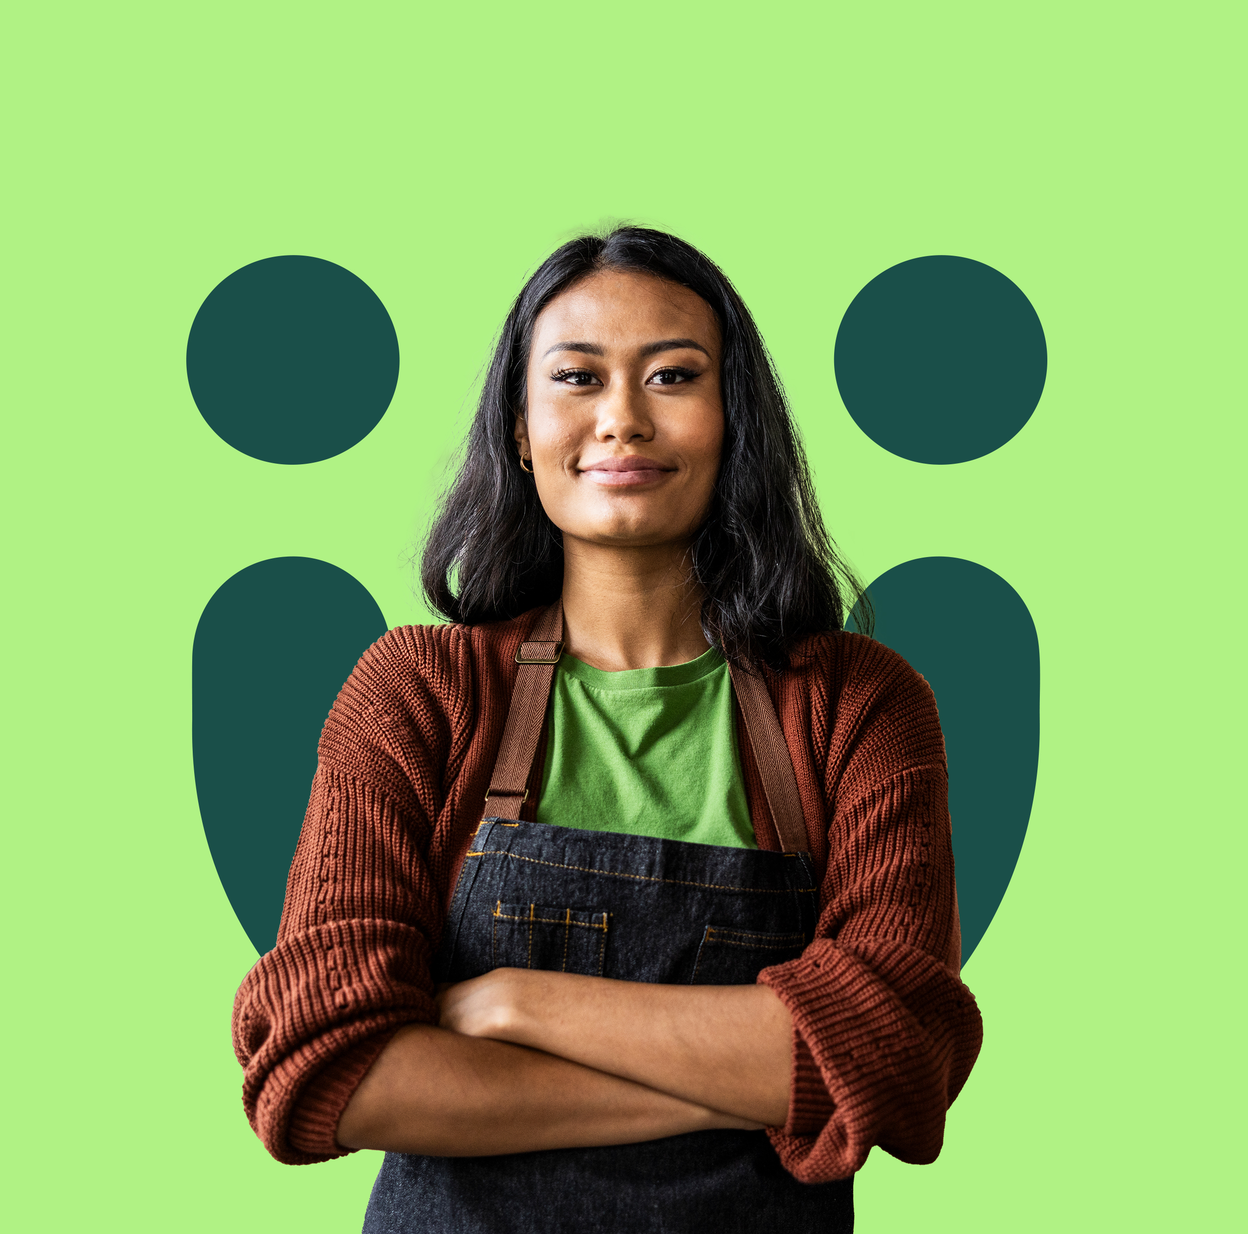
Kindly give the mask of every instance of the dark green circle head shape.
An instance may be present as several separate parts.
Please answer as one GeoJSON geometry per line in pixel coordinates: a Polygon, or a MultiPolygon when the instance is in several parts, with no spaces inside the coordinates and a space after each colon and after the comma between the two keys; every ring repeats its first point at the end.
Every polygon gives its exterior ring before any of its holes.
{"type": "Polygon", "coordinates": [[[280,256],[257,261],[230,274],[207,296],[192,324],[187,347],[187,376],[196,405],[210,427],[225,441],[247,455],[272,463],[301,464],[325,460],[354,446],[374,428],[388,408],[398,380],[399,352],[396,333],[385,307],[371,289],[351,272],[329,261],[307,256],[280,256]]]}
{"type": "Polygon", "coordinates": [[[1029,300],[1013,282],[989,265],[958,256],[929,256],[903,262],[881,273],[859,292],[844,315],[835,344],[835,374],[843,402],[856,423],[876,444],[908,460],[931,464],[954,464],[982,457],[1005,444],[1021,430],[1040,400],[1047,369],[1047,351],[1043,328],[1029,300]]]}

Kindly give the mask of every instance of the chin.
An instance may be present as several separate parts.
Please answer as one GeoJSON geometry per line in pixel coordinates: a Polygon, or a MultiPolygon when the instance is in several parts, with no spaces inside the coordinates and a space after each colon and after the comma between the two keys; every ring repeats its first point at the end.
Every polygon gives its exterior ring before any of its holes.
{"type": "Polygon", "coordinates": [[[639,524],[614,523],[609,525],[599,525],[578,537],[593,543],[628,548],[649,547],[688,540],[692,533],[673,533],[672,524],[660,524],[648,520],[639,524]]]}
{"type": "Polygon", "coordinates": [[[577,512],[583,517],[555,520],[565,535],[587,543],[624,548],[646,547],[687,542],[696,532],[701,522],[701,518],[691,518],[688,509],[673,509],[636,499],[643,496],[639,493],[621,500],[613,494],[611,498],[587,510],[583,507],[577,512]]]}

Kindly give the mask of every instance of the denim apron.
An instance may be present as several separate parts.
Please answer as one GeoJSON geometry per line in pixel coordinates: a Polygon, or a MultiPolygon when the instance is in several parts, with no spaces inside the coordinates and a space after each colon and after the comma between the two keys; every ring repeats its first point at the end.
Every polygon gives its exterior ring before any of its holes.
{"type": "MultiPolygon", "coordinates": [[[[645,982],[716,985],[753,983],[760,969],[797,957],[812,937],[817,916],[817,890],[809,855],[720,847],[487,818],[470,844],[450,907],[434,975],[439,982],[468,980],[498,967],[534,968],[645,982]]],[[[853,1228],[852,1180],[802,1185],[783,1169],[765,1133],[716,1129],[629,1145],[541,1151],[475,1158],[453,1158],[387,1153],[372,1192],[364,1223],[364,1234],[506,1234],[691,1233],[846,1234],[853,1228]]]]}

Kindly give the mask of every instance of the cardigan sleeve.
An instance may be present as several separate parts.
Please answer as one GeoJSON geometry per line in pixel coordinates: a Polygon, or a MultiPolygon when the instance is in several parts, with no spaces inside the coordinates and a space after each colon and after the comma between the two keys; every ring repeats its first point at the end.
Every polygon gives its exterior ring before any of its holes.
{"type": "Polygon", "coordinates": [[[826,747],[816,758],[826,757],[827,864],[821,888],[821,912],[814,939],[798,959],[764,970],[758,978],[778,995],[793,1016],[794,1042],[790,1114],[786,1127],[768,1132],[785,1168],[803,1183],[846,1178],[862,1166],[874,1143],[910,1164],[932,1162],[941,1150],[945,1113],[964,1083],[979,1051],[983,1030],[975,1000],[959,978],[960,943],[943,743],[934,698],[928,685],[904,660],[871,640],[845,635],[842,653],[848,662],[826,747]]]}
{"type": "Polygon", "coordinates": [[[244,1069],[243,1104],[252,1127],[275,1159],[297,1165],[344,1154],[333,1138],[338,1119],[357,1083],[395,1031],[405,1023],[437,1021],[429,962],[441,928],[441,899],[428,865],[428,849],[454,726],[421,668],[438,669],[432,632],[411,627],[391,632],[366,653],[341,692],[323,730],[309,804],[290,871],[277,945],[254,965],[236,995],[233,1022],[234,1050],[244,1069]]]}

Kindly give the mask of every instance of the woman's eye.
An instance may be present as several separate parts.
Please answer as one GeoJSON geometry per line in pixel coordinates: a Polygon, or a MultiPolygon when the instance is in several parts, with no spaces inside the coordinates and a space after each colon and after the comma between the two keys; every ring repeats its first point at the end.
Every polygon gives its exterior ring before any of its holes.
{"type": "Polygon", "coordinates": [[[582,369],[560,369],[552,375],[552,380],[575,386],[584,386],[596,383],[599,379],[592,372],[582,369]]]}
{"type": "Polygon", "coordinates": [[[679,367],[668,367],[655,372],[649,380],[653,383],[661,385],[678,384],[689,381],[698,376],[695,371],[679,367]]]}

